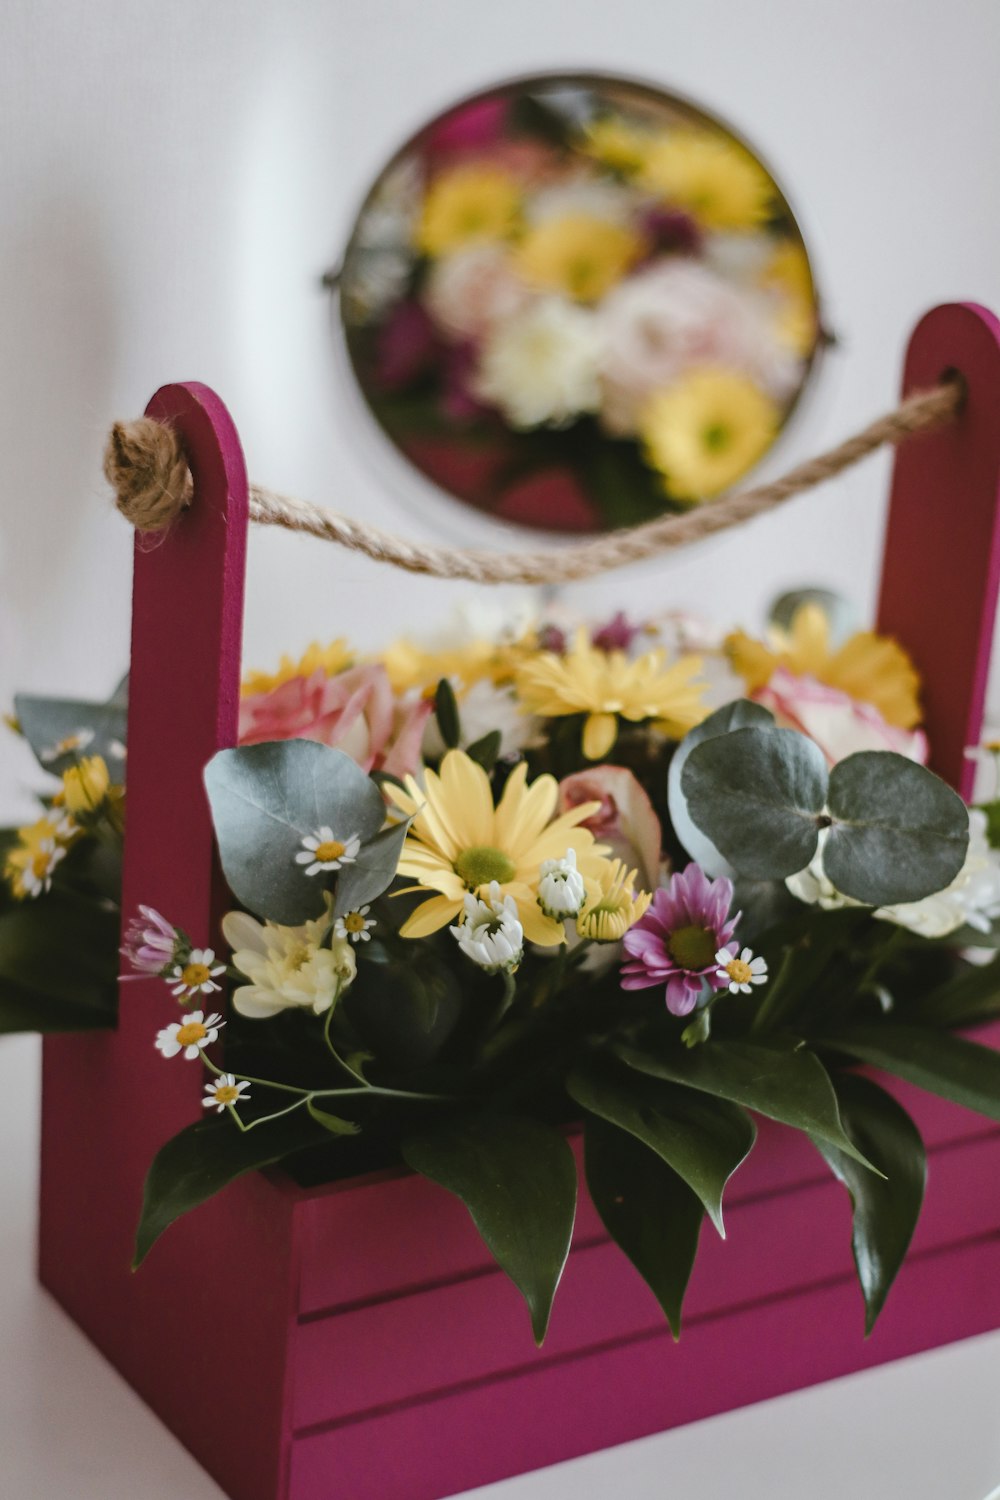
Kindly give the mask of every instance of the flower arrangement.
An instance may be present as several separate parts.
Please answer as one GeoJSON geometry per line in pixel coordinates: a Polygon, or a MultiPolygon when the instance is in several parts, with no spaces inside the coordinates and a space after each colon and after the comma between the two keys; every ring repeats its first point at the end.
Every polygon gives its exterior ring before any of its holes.
{"type": "Polygon", "coordinates": [[[152,907],[120,913],[126,687],[104,705],[19,697],[13,722],[55,782],[35,824],[0,835],[0,1022],[4,1029],[64,1030],[114,1025],[119,941],[129,973],[161,981],[161,1013],[149,1036],[165,1067],[205,1069],[204,1117],[164,1145],[150,1167],[135,1256],[139,1263],[170,1224],[247,1170],[275,1164],[308,1183],[400,1160],[462,1198],[493,1255],[523,1293],[540,1344],[573,1232],[578,1176],[567,1134],[582,1119],[586,1184],[610,1235],[655,1293],[676,1335],[704,1218],[722,1233],[724,1187],[755,1145],[755,1113],[805,1133],[852,1197],[854,1252],[870,1330],[918,1221],[925,1174],[924,1146],[909,1115],[857,1065],[867,1063],[1000,1120],[1000,1058],[954,1030],[1000,1012],[1000,818],[996,801],[971,809],[927,768],[916,671],[899,645],[865,631],[838,643],[822,610],[808,602],[763,640],[672,616],[634,626],[621,614],[599,627],[526,614],[500,632],[469,623],[442,645],[403,640],[367,660],[340,642],[245,680],[239,746],[216,754],[204,774],[232,906],[217,931],[188,934],[152,907]]]}
{"type": "Polygon", "coordinates": [[[339,283],[348,348],[359,382],[379,422],[407,457],[449,492],[513,521],[561,530],[596,530],[628,524],[717,495],[755,464],[776,437],[802,385],[820,336],[817,302],[807,254],[787,204],[767,170],[722,127],[637,85],[539,80],[463,103],[422,132],[383,174],[361,212],[339,283]]]}

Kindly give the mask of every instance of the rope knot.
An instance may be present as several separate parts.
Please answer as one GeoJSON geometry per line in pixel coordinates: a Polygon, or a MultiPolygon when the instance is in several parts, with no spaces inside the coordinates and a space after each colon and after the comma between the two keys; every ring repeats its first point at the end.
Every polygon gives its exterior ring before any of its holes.
{"type": "Polygon", "coordinates": [[[172,429],[149,418],[143,417],[135,420],[114,423],[105,449],[103,470],[115,493],[116,507],[136,529],[142,532],[162,532],[190,505],[193,497],[193,485],[187,463],[177,436],[172,429]]]}

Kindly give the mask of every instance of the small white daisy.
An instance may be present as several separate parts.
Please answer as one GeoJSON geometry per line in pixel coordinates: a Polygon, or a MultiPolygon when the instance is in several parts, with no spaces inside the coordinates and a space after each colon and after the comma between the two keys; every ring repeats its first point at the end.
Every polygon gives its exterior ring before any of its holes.
{"type": "Polygon", "coordinates": [[[28,896],[34,898],[51,889],[53,872],[58,863],[65,857],[66,849],[52,839],[45,839],[35,849],[28,864],[21,874],[21,885],[28,896]]]}
{"type": "Polygon", "coordinates": [[[577,869],[576,852],[570,847],[564,859],[549,859],[541,863],[537,900],[545,915],[558,920],[577,916],[586,899],[586,889],[583,877],[577,869]]]}
{"type": "Polygon", "coordinates": [[[166,1058],[172,1058],[182,1052],[186,1060],[196,1059],[202,1050],[216,1041],[220,1030],[225,1023],[220,1015],[215,1013],[205,1016],[203,1012],[195,1011],[182,1022],[172,1023],[157,1034],[155,1047],[166,1058]]]}
{"type": "Polygon", "coordinates": [[[219,990],[221,986],[214,980],[225,971],[225,964],[216,964],[214,951],[210,948],[202,949],[191,949],[185,962],[176,964],[167,981],[172,987],[172,993],[178,997],[192,998],[198,994],[210,994],[219,990]]]}
{"type": "Polygon", "coordinates": [[[113,738],[108,743],[107,747],[109,755],[113,758],[121,761],[125,761],[127,754],[127,749],[125,743],[117,738],[113,738]]]}
{"type": "Polygon", "coordinates": [[[337,871],[342,865],[355,862],[360,848],[360,836],[353,834],[344,841],[336,839],[331,828],[324,824],[313,834],[304,836],[302,840],[303,849],[295,855],[295,863],[309,867],[304,872],[310,877],[322,871],[337,871]]]}
{"type": "Polygon", "coordinates": [[[79,753],[88,747],[94,738],[94,730],[87,728],[82,728],[66,736],[55,744],[40,751],[38,756],[44,763],[48,764],[68,754],[79,753]]]}
{"type": "Polygon", "coordinates": [[[720,966],[716,972],[718,978],[726,980],[730,992],[749,994],[752,986],[765,983],[768,978],[768,968],[766,960],[761,957],[754,957],[751,949],[746,946],[738,957],[727,948],[721,948],[715,955],[715,961],[720,966]]]}
{"type": "Polygon", "coordinates": [[[250,1084],[244,1080],[237,1082],[233,1074],[223,1074],[208,1083],[202,1103],[205,1109],[215,1108],[217,1113],[221,1114],[229,1107],[234,1106],[249,1096],[250,1084]]]}
{"type": "Polygon", "coordinates": [[[370,941],[370,931],[376,924],[376,920],[367,916],[371,906],[365,905],[358,909],[348,912],[342,916],[336,918],[334,927],[335,937],[342,939],[349,939],[354,943],[370,941]]]}

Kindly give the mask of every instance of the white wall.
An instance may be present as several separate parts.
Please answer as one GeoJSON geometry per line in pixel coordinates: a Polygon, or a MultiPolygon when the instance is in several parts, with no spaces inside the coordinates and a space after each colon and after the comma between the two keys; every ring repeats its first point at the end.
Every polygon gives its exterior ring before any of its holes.
{"type": "MultiPolygon", "coordinates": [[[[805,415],[776,456],[776,468],[844,434],[893,400],[902,343],[915,317],[932,302],[966,296],[1000,305],[1000,197],[993,191],[1000,112],[995,80],[1000,16],[995,0],[963,0],[945,13],[932,0],[698,0],[627,0],[570,9],[554,0],[510,0],[492,7],[470,0],[210,0],[74,0],[6,0],[0,15],[0,217],[0,649],[0,701],[15,689],[103,693],[126,663],[130,535],[108,505],[98,460],[111,417],[138,413],[159,383],[193,377],[214,385],[233,409],[256,479],[419,535],[488,542],[498,529],[442,501],[425,507],[365,440],[336,364],[319,273],[335,259],[364,186],[402,135],[453,97],[494,78],[547,67],[587,65],[657,78],[731,118],[770,158],[801,212],[843,345],[829,360],[805,415]]],[[[586,603],[703,603],[752,621],[777,587],[820,580],[871,604],[887,461],[879,460],[752,529],[588,590],[586,603]]],[[[371,646],[408,621],[430,622],[444,602],[437,586],[386,572],[311,541],[271,533],[253,539],[247,655],[262,664],[313,636],[345,632],[371,646]]],[[[13,811],[11,780],[34,777],[22,747],[5,742],[0,757],[0,817],[13,811]]]]}

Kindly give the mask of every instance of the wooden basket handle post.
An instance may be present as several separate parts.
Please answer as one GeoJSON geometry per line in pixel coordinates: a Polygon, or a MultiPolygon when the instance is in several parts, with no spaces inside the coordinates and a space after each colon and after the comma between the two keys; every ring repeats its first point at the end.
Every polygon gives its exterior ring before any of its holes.
{"type": "Polygon", "coordinates": [[[904,367],[903,394],[934,385],[946,373],[955,372],[965,384],[965,399],[958,419],[900,445],[896,450],[877,619],[878,630],[899,640],[913,657],[922,678],[926,726],[934,769],[967,798],[971,797],[976,769],[964,751],[980,741],[1000,576],[1000,320],[976,303],[940,305],[923,316],[911,338],[904,367]]]}

